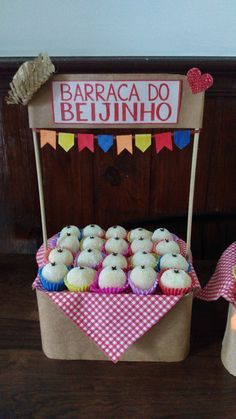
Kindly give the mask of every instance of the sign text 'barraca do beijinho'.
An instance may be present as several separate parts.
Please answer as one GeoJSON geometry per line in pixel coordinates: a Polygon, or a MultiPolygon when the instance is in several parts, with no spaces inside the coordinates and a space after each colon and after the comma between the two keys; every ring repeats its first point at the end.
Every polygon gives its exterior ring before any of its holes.
{"type": "Polygon", "coordinates": [[[145,80],[123,81],[98,81],[93,80],[89,81],[52,81],[52,94],[54,123],[75,124],[152,124],[177,123],[179,111],[181,95],[181,81],[145,80]]]}

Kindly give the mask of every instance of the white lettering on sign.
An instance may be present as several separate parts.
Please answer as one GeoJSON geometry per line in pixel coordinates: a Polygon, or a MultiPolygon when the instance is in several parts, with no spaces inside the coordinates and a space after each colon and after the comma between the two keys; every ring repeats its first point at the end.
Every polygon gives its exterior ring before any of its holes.
{"type": "Polygon", "coordinates": [[[160,81],[156,80],[142,81],[121,80],[117,81],[52,81],[52,101],[53,107],[54,123],[75,124],[146,124],[166,124],[177,123],[179,113],[181,93],[181,81],[160,81]]]}

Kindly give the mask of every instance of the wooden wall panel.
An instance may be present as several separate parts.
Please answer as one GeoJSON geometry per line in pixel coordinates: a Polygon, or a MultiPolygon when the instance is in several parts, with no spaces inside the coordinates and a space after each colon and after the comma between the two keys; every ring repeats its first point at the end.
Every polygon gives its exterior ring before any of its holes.
{"type": "MultiPolygon", "coordinates": [[[[115,146],[106,154],[97,147],[94,155],[87,150],[79,153],[75,147],[67,153],[59,147],[56,152],[47,145],[42,151],[45,194],[49,236],[66,224],[74,223],[82,226],[94,221],[105,227],[117,223],[123,223],[129,226],[141,224],[152,227],[159,225],[165,225],[184,238],[186,233],[186,218],[192,145],[181,151],[175,148],[173,152],[166,150],[157,155],[153,143],[151,148],[143,154],[136,148],[132,157],[126,151],[117,157],[115,146]]],[[[200,136],[200,142],[196,181],[196,190],[194,206],[193,240],[192,247],[195,257],[214,259],[236,238],[236,223],[235,219],[236,207],[235,191],[236,177],[235,161],[236,151],[236,69],[236,58],[156,58],[125,58],[53,58],[57,71],[62,73],[119,72],[168,72],[185,74],[190,67],[197,66],[213,75],[215,80],[213,88],[207,92],[204,117],[204,128],[200,136]]],[[[0,213],[2,222],[0,238],[0,251],[8,253],[34,253],[42,239],[32,139],[28,125],[27,108],[6,105],[4,101],[9,81],[25,58],[0,59],[0,154],[1,158],[0,175],[1,192],[0,213]]]]}

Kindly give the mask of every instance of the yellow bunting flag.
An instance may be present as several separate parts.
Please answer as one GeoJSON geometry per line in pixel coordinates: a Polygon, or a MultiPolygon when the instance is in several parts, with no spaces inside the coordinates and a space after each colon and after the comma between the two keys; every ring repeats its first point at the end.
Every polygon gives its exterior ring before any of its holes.
{"type": "Polygon", "coordinates": [[[118,156],[123,150],[125,150],[129,151],[129,153],[133,154],[132,136],[133,135],[118,135],[117,137],[116,135],[117,148],[117,152],[118,156]]]}
{"type": "Polygon", "coordinates": [[[151,134],[136,134],[135,137],[135,146],[143,152],[144,152],[150,147],[151,143],[151,134]]]}
{"type": "Polygon", "coordinates": [[[58,141],[59,145],[67,152],[74,146],[74,134],[70,133],[59,133],[58,138],[59,136],[58,141]]]}
{"type": "Polygon", "coordinates": [[[46,144],[50,144],[55,150],[56,148],[56,131],[46,130],[40,130],[40,144],[41,148],[45,146],[46,144]]]}

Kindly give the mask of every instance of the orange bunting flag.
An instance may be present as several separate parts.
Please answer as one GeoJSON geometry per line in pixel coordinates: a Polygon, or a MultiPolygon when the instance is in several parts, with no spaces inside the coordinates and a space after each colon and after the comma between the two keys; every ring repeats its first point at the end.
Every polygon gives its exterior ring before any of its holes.
{"type": "Polygon", "coordinates": [[[51,144],[49,145],[55,149],[56,149],[56,131],[46,130],[40,130],[40,144],[41,148],[45,146],[47,144],[51,144]]]}
{"type": "Polygon", "coordinates": [[[117,154],[119,155],[123,150],[127,150],[129,153],[133,154],[132,136],[133,135],[118,135],[117,137],[116,135],[117,149],[117,154]]]}
{"type": "Polygon", "coordinates": [[[78,150],[81,152],[84,148],[88,148],[91,152],[94,152],[94,135],[92,134],[78,134],[77,136],[78,146],[78,150]]]}
{"type": "Polygon", "coordinates": [[[156,152],[159,153],[163,148],[167,148],[172,151],[173,150],[172,137],[171,132],[168,132],[164,133],[156,134],[155,136],[156,152]]]}
{"type": "Polygon", "coordinates": [[[74,134],[70,133],[59,133],[58,138],[58,142],[61,147],[67,152],[74,146],[74,134]]]}
{"type": "Polygon", "coordinates": [[[151,134],[136,134],[135,137],[135,146],[143,152],[145,152],[151,145],[151,134]]]}

